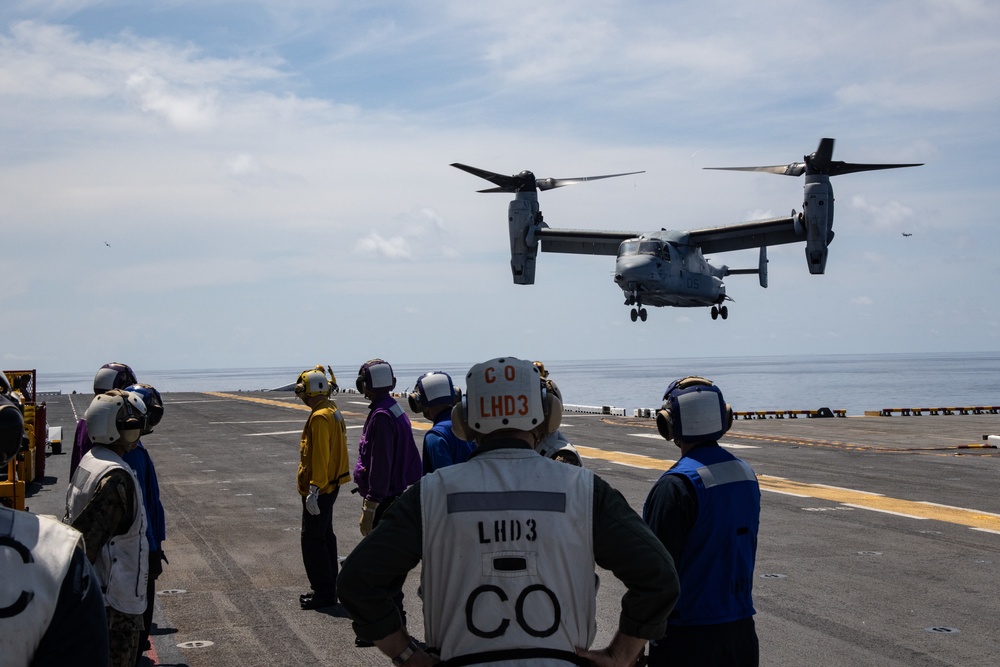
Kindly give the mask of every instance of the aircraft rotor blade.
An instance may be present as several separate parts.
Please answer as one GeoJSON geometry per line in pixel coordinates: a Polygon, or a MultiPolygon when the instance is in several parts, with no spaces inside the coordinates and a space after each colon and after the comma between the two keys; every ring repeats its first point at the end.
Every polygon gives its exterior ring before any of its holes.
{"type": "Polygon", "coordinates": [[[534,175],[527,172],[513,176],[504,175],[459,163],[451,163],[452,166],[484,179],[496,185],[498,187],[478,191],[482,192],[516,192],[535,189],[534,175]]]}
{"type": "Polygon", "coordinates": [[[707,169],[773,173],[778,175],[799,176],[806,174],[815,174],[832,176],[865,171],[921,166],[923,163],[909,164],[866,164],[850,163],[832,160],[832,156],[835,142],[833,138],[822,138],[816,152],[803,157],[804,162],[797,162],[786,165],[764,166],[707,168],[707,169]]]}
{"type": "Polygon", "coordinates": [[[542,191],[590,181],[636,174],[644,173],[644,171],[639,171],[635,172],[631,172],[607,175],[559,179],[553,178],[546,178],[536,179],[537,188],[542,191]]]}
{"type": "Polygon", "coordinates": [[[898,164],[862,164],[838,162],[832,162],[828,173],[832,176],[858,172],[920,166],[924,163],[898,164]]]}
{"type": "Polygon", "coordinates": [[[744,167],[725,167],[703,168],[709,170],[724,170],[772,173],[782,175],[795,176],[799,176],[805,173],[806,165],[802,162],[785,165],[764,166],[744,167]]]}
{"type": "Polygon", "coordinates": [[[535,178],[534,174],[529,171],[523,171],[519,174],[510,176],[500,174],[458,163],[451,163],[452,166],[494,183],[497,187],[477,191],[483,193],[491,193],[504,192],[513,193],[533,190],[537,189],[542,191],[589,181],[642,173],[642,171],[598,176],[559,179],[555,178],[535,178]]]}

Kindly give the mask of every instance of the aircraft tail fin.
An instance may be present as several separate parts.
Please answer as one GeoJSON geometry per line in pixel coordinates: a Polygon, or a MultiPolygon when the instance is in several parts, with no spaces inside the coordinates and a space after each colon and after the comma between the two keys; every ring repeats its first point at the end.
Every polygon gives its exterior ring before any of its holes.
{"type": "Polygon", "coordinates": [[[758,274],[761,288],[767,288],[768,284],[766,246],[761,246],[760,251],[758,269],[732,269],[726,268],[725,275],[737,275],[758,274]]]}

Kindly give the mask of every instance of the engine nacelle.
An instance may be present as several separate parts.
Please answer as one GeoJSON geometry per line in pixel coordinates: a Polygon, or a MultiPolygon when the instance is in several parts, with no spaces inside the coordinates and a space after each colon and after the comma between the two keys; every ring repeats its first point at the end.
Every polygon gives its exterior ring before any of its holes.
{"type": "Polygon", "coordinates": [[[510,202],[508,212],[509,230],[511,253],[511,267],[514,284],[534,285],[538,243],[534,233],[536,228],[544,224],[540,222],[540,213],[536,193],[517,193],[514,200],[510,202]]]}
{"type": "Polygon", "coordinates": [[[824,274],[828,252],[828,246],[833,237],[832,227],[834,208],[834,198],[828,175],[807,175],[804,190],[802,221],[806,236],[806,246],[805,251],[808,267],[811,274],[824,274]]]}

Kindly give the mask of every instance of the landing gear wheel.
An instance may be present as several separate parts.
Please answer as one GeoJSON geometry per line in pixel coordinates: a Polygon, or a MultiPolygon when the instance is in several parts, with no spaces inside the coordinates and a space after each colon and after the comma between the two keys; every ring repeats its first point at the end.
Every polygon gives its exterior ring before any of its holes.
{"type": "Polygon", "coordinates": [[[713,320],[717,320],[719,316],[720,312],[718,307],[716,306],[712,306],[711,311],[711,316],[713,320]]]}
{"type": "Polygon", "coordinates": [[[727,306],[723,306],[719,309],[719,313],[724,321],[728,318],[728,310],[727,306]]]}
{"type": "Polygon", "coordinates": [[[637,321],[638,317],[638,313],[636,309],[632,308],[630,313],[631,321],[633,322],[637,321]]]}
{"type": "Polygon", "coordinates": [[[645,308],[640,308],[638,312],[640,320],[644,322],[645,322],[647,318],[647,312],[645,308]]]}

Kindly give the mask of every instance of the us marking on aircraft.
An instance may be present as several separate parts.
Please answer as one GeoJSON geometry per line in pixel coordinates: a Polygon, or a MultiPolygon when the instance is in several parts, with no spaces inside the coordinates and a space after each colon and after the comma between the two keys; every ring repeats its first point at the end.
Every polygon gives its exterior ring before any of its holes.
{"type": "Polygon", "coordinates": [[[918,166],[922,164],[857,164],[831,160],[835,139],[823,138],[814,154],[804,156],[802,162],[773,166],[710,168],[716,169],[772,173],[791,176],[805,175],[803,210],[786,217],[684,231],[607,231],[580,229],[552,229],[544,222],[538,201],[538,192],[587,181],[644,173],[637,172],[565,179],[537,178],[528,170],[510,177],[459,163],[450,165],[493,183],[496,187],[478,191],[514,193],[508,209],[512,275],[515,284],[534,284],[537,251],[550,252],[617,256],[614,280],[623,291],[632,321],[647,319],[646,305],[657,307],[710,307],[712,319],[728,318],[727,297],[723,277],[739,274],[758,274],[761,287],[767,287],[767,246],[804,242],[807,265],[811,274],[823,274],[833,233],[834,196],[829,177],[856,172],[918,166]],[[712,266],[704,255],[759,247],[758,269],[731,269],[726,265],[712,266]]]}

